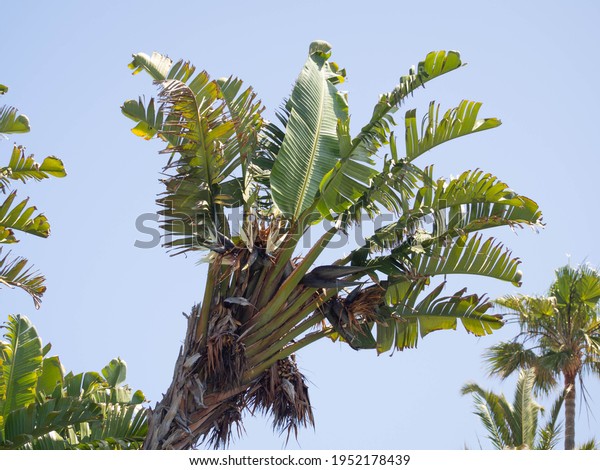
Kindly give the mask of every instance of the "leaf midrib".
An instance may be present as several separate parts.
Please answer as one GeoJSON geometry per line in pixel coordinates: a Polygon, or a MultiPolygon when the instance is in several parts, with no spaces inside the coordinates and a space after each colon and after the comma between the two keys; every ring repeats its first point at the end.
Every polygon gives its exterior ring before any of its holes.
{"type": "MultiPolygon", "coordinates": [[[[326,82],[321,82],[320,91],[319,108],[319,115],[315,134],[315,136],[310,154],[308,169],[310,170],[306,172],[299,196],[299,203],[296,207],[294,215],[294,220],[297,220],[303,211],[303,205],[310,179],[310,175],[312,175],[313,163],[316,156],[316,150],[318,143],[323,120],[323,111],[325,94],[323,84],[326,86],[326,82]]],[[[320,69],[318,73],[322,73],[320,69]]]]}

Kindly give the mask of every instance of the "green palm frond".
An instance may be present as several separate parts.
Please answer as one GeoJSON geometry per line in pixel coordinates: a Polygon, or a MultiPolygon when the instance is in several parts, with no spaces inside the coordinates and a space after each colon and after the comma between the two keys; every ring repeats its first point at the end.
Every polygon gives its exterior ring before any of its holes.
{"type": "Polygon", "coordinates": [[[566,393],[562,392],[553,404],[547,421],[544,427],[540,428],[538,432],[538,442],[535,449],[544,450],[549,450],[554,448],[557,446],[560,439],[560,434],[562,430],[562,423],[559,422],[559,417],[564,401],[566,393]]]}
{"type": "Polygon", "coordinates": [[[170,144],[175,145],[177,139],[173,136],[166,137],[161,131],[163,128],[164,118],[164,114],[161,106],[156,111],[154,98],[151,98],[147,105],[146,105],[141,97],[137,100],[129,100],[124,103],[121,108],[121,112],[127,117],[138,123],[131,129],[134,134],[147,140],[149,140],[157,135],[166,140],[170,137],[170,144]]]}
{"type": "Polygon", "coordinates": [[[463,386],[461,390],[461,395],[472,394],[474,398],[475,408],[475,414],[480,418],[483,425],[493,446],[498,450],[502,450],[512,446],[513,441],[510,429],[506,424],[505,409],[510,409],[504,397],[485,390],[475,383],[468,383],[463,386]]]}
{"type": "Polygon", "coordinates": [[[45,284],[45,277],[36,271],[32,271],[32,267],[28,266],[28,260],[22,257],[10,258],[10,252],[3,257],[1,257],[2,248],[0,248],[0,286],[4,285],[12,288],[17,287],[28,293],[32,298],[36,307],[39,308],[41,298],[46,290],[45,284]]]}
{"type": "Polygon", "coordinates": [[[395,138],[390,136],[390,146],[392,158],[385,158],[382,171],[372,177],[371,185],[354,204],[349,207],[346,212],[348,216],[347,225],[351,223],[360,223],[363,212],[371,219],[382,213],[382,208],[398,216],[409,211],[410,204],[419,186],[423,180],[427,180],[428,176],[425,172],[411,163],[398,159],[395,150],[395,138]]]}
{"type": "Polygon", "coordinates": [[[51,431],[24,444],[19,449],[26,450],[69,450],[73,448],[70,445],[61,435],[54,431],[51,431]]]}
{"type": "Polygon", "coordinates": [[[578,445],[578,450],[598,450],[599,446],[599,445],[595,438],[592,438],[587,441],[579,446],[578,445]]]}
{"type": "Polygon", "coordinates": [[[346,96],[337,90],[332,80],[336,76],[337,68],[328,62],[331,46],[324,42],[317,41],[311,44],[308,58],[296,82],[289,102],[290,114],[281,148],[274,163],[270,178],[273,200],[285,217],[297,221],[305,211],[313,206],[321,182],[327,173],[333,169],[340,156],[340,147],[337,135],[337,126],[338,120],[345,122],[348,115],[346,96]]]}
{"type": "Polygon", "coordinates": [[[166,190],[156,202],[162,207],[160,213],[163,217],[162,227],[168,237],[164,245],[182,252],[194,249],[218,248],[221,244],[220,237],[229,235],[227,225],[223,220],[223,208],[240,206],[248,197],[253,180],[246,177],[246,167],[253,156],[259,139],[258,134],[263,124],[261,113],[263,108],[251,88],[242,88],[242,81],[234,77],[212,81],[206,72],[198,72],[190,63],[181,61],[174,64],[165,56],[155,53],[151,56],[137,53],[130,67],[137,71],[145,70],[155,79],[162,89],[159,95],[161,104],[157,109],[152,98],[146,106],[141,99],[127,101],[122,108],[123,114],[138,123],[131,131],[146,139],[157,136],[168,144],[163,153],[172,154],[164,169],[175,173],[163,180],[166,190]],[[233,174],[241,165],[243,174],[241,178],[233,174]]]}
{"type": "Polygon", "coordinates": [[[519,444],[527,446],[530,449],[534,448],[534,443],[536,436],[538,425],[538,413],[544,409],[534,401],[533,390],[535,378],[535,373],[531,370],[521,370],[516,386],[513,404],[513,409],[514,413],[509,421],[513,431],[513,435],[519,444]]]}

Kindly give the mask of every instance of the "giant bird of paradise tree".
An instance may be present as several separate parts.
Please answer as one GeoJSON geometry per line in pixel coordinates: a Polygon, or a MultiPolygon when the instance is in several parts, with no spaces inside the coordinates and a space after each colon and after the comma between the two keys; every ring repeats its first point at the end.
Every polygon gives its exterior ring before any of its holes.
{"type": "Polygon", "coordinates": [[[541,214],[535,202],[517,194],[491,174],[478,170],[465,172],[451,180],[434,178],[433,166],[418,167],[415,159],[448,140],[500,126],[498,118],[479,119],[480,103],[465,101],[443,113],[434,102],[421,122],[413,109],[404,113],[405,149],[401,149],[393,132],[394,114],[408,96],[426,83],[463,65],[458,52],[432,51],[389,92],[380,96],[370,119],[355,137],[351,135],[347,95],[338,89],[346,73],[330,60],[331,45],[315,40],[290,96],[277,114],[278,123],[267,121],[255,93],[237,78],[213,79],[184,60],[175,63],[161,54],[135,54],[130,69],[148,72],[160,89],[158,101],[128,100],[121,111],[137,123],[132,132],[146,139],[159,138],[165,142],[164,192],[158,200],[167,247],[178,253],[208,249],[208,273],[202,303],[191,309],[187,333],[169,390],[150,415],[146,449],[182,449],[194,446],[199,440],[215,446],[226,445],[245,408],[270,413],[276,430],[296,434],[299,426],[314,423],[306,383],[295,362],[295,352],[323,337],[344,341],[350,348],[383,351],[416,347],[418,339],[435,330],[455,329],[459,321],[469,333],[487,335],[502,325],[501,317],[488,313],[490,302],[464,290],[444,295],[446,274],[478,274],[520,285],[519,261],[495,239],[481,237],[479,230],[501,226],[541,225],[541,214]],[[395,214],[395,221],[378,229],[366,242],[332,264],[319,265],[319,259],[336,235],[352,230],[383,212],[395,214]],[[326,226],[310,249],[302,253],[300,241],[307,230],[321,223],[326,226]],[[233,210],[244,215],[237,229],[227,216],[233,210]],[[378,167],[374,158],[384,153],[378,167]]]}

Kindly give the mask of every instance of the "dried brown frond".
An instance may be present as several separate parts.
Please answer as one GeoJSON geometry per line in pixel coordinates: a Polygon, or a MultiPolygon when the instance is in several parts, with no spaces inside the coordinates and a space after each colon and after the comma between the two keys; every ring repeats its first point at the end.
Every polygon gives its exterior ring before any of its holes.
{"type": "Polygon", "coordinates": [[[297,438],[299,427],[314,426],[314,418],[311,407],[305,378],[300,372],[293,358],[286,358],[277,362],[267,370],[248,392],[248,403],[254,411],[259,410],[266,414],[272,413],[273,419],[273,428],[282,434],[286,432],[286,444],[292,434],[297,438]]]}
{"type": "Polygon", "coordinates": [[[373,285],[359,292],[355,297],[350,300],[347,297],[343,302],[344,308],[346,309],[348,318],[351,325],[357,325],[361,323],[374,321],[376,318],[376,312],[378,307],[382,305],[384,298],[385,290],[381,287],[377,285],[373,285]]]}
{"type": "Polygon", "coordinates": [[[230,333],[223,333],[209,337],[206,347],[205,359],[203,363],[203,373],[205,381],[216,389],[225,389],[239,385],[246,366],[246,357],[244,344],[240,341],[238,335],[230,333]]]}
{"type": "Polygon", "coordinates": [[[211,447],[215,449],[224,448],[228,446],[234,434],[234,429],[237,437],[240,437],[244,430],[242,422],[242,411],[244,407],[244,394],[239,394],[221,405],[215,415],[216,419],[211,423],[211,427],[204,435],[200,442],[202,443],[206,442],[211,447]]]}

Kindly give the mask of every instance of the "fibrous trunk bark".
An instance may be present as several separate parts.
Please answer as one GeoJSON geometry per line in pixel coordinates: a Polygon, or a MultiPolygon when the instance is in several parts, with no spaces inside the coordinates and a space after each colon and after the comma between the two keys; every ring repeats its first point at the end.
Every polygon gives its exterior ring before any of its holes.
{"type": "Polygon", "coordinates": [[[174,449],[178,450],[192,448],[201,436],[205,436],[213,424],[229,405],[230,400],[242,391],[241,387],[207,393],[206,386],[199,373],[198,362],[202,357],[201,347],[195,333],[201,310],[195,305],[189,318],[185,341],[180,351],[175,367],[173,379],[169,388],[155,408],[148,411],[149,415],[148,433],[142,449],[174,449]]]}
{"type": "Polygon", "coordinates": [[[564,446],[565,450],[573,450],[575,447],[575,401],[576,396],[575,383],[576,375],[571,373],[565,373],[565,388],[566,392],[565,401],[565,444],[564,446]]]}

